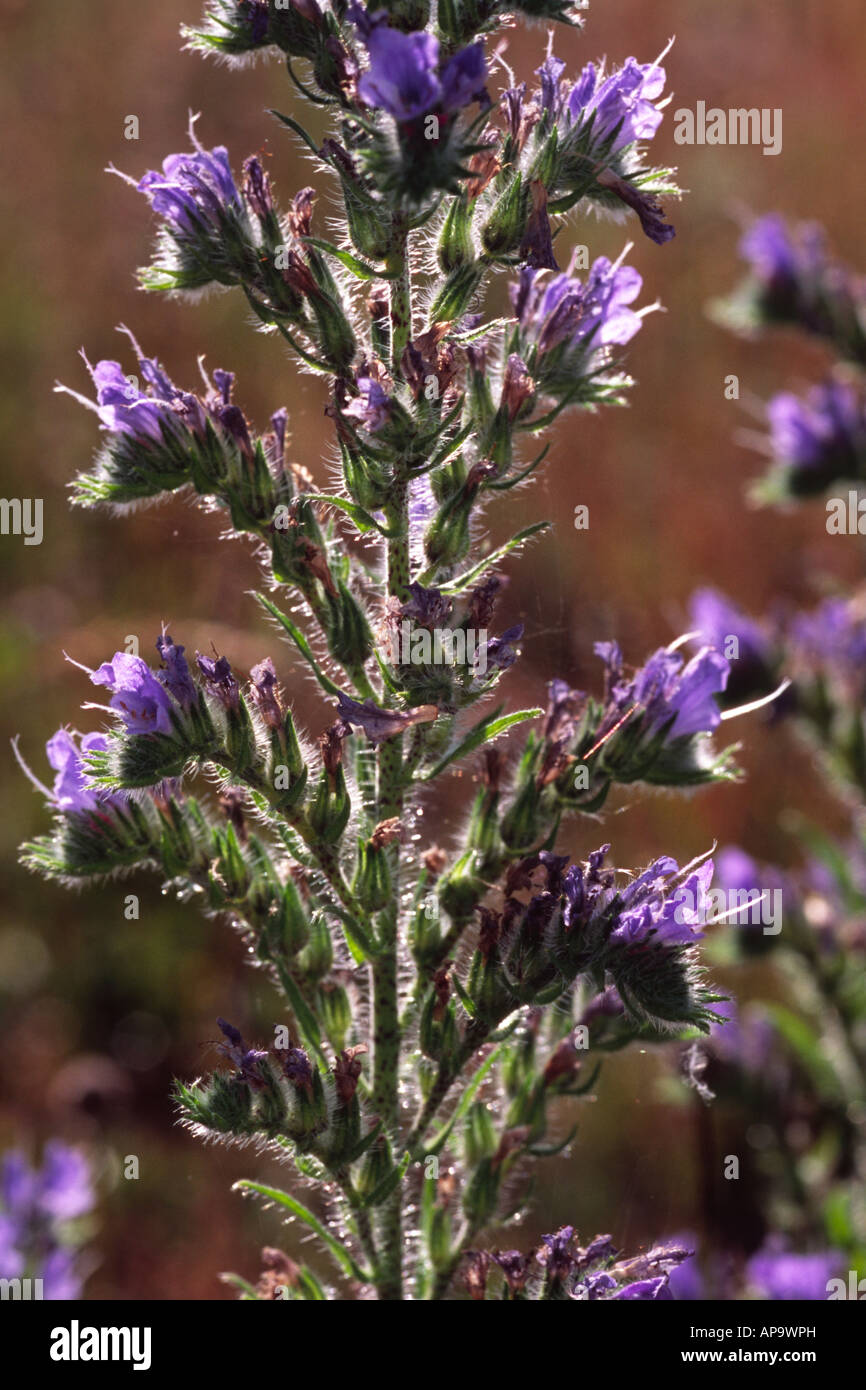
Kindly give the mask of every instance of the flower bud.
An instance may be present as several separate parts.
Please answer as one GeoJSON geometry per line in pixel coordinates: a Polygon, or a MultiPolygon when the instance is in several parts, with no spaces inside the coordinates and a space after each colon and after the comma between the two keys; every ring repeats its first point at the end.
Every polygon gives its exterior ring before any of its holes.
{"type": "Polygon", "coordinates": [[[471,234],[472,216],[468,201],[464,195],[452,199],[445,217],[439,239],[438,252],[439,265],[446,274],[457,271],[462,267],[470,265],[476,259],[471,234]]]}

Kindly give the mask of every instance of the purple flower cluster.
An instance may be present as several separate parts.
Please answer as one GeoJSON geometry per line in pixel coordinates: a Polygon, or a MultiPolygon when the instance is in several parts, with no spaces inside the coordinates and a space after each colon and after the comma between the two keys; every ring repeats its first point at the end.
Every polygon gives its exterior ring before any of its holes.
{"type": "Polygon", "coordinates": [[[577,81],[570,87],[560,80],[565,64],[551,55],[538,71],[542,84],[542,106],[552,111],[558,122],[583,130],[590,126],[593,148],[605,143],[609,153],[616,153],[628,145],[652,139],[663,121],[663,103],[658,104],[666,82],[666,71],[658,62],[641,64],[633,57],[627,58],[622,67],[605,76],[603,67],[591,62],[586,65],[577,81]]]}
{"type": "Polygon", "coordinates": [[[52,1300],[74,1299],[80,1296],[83,1280],[83,1273],[76,1251],[64,1238],[63,1225],[92,1211],[95,1201],[89,1165],[81,1153],[59,1141],[51,1141],[45,1145],[41,1170],[34,1170],[21,1153],[14,1151],[4,1155],[0,1179],[0,1279],[32,1278],[43,1279],[43,1297],[52,1300]]]}
{"type": "Polygon", "coordinates": [[[219,231],[226,207],[242,212],[241,198],[233,177],[225,147],[219,146],[210,151],[205,150],[195,135],[193,122],[190,123],[190,137],[194,147],[193,152],[169,155],[163,162],[162,171],[147,171],[135,186],[147,197],[155,211],[179,238],[194,237],[204,226],[219,231]]]}
{"type": "MultiPolygon", "coordinates": [[[[156,360],[146,357],[131,332],[122,326],[117,330],[127,335],[135,352],[138,364],[138,375],[131,377],[125,374],[120,363],[113,360],[99,360],[94,367],[82,353],[96,390],[96,402],[61,384],[56,389],[70,395],[98,415],[103,429],[116,440],[128,440],[146,448],[179,441],[183,444],[205,441],[209,423],[219,427],[223,435],[231,438],[248,455],[251,449],[248,428],[240,410],[232,401],[234,373],[216,368],[209,379],[203,372],[205,387],[202,397],[178,388],[156,360]]],[[[285,411],[279,411],[272,417],[271,426],[278,438],[285,433],[285,411]]]]}
{"type": "Polygon", "coordinates": [[[688,737],[716,729],[722,718],[716,696],[725,690],[730,672],[729,661],[714,649],[705,646],[687,663],[677,652],[662,648],[657,650],[633,676],[625,677],[620,649],[616,642],[596,643],[595,650],[605,663],[608,705],[604,725],[611,727],[633,707],[642,712],[648,734],[654,734],[666,727],[668,739],[688,737]]]}
{"type": "Polygon", "coordinates": [[[800,668],[806,673],[819,670],[836,679],[848,688],[858,690],[863,687],[866,676],[866,616],[857,600],[833,597],[825,599],[813,612],[798,614],[789,625],[788,640],[792,655],[800,668]]]}
{"type": "Polygon", "coordinates": [[[628,344],[641,327],[641,316],[629,307],[640,293],[643,277],[633,268],[600,256],[591,266],[585,285],[568,271],[555,274],[547,270],[523,268],[519,279],[510,290],[524,348],[534,347],[540,357],[565,344],[571,351],[628,344]]]}
{"type": "Polygon", "coordinates": [[[409,122],[432,112],[452,114],[475,100],[486,100],[485,85],[487,74],[482,43],[476,43],[459,51],[440,69],[439,41],[426,31],[406,33],[366,19],[362,37],[369,53],[370,66],[358,83],[359,95],[368,106],[384,110],[400,122],[409,122]]]}
{"type": "Polygon", "coordinates": [[[685,877],[675,859],[665,856],[659,858],[620,892],[620,907],[617,924],[611,934],[610,941],[631,945],[652,941],[655,945],[686,946],[694,944],[705,935],[700,929],[708,920],[708,895],[714,872],[713,860],[707,861],[685,877]]]}
{"type": "Polygon", "coordinates": [[[858,479],[866,466],[866,407],[855,389],[844,382],[831,380],[811,388],[804,398],[788,391],[779,393],[768,401],[769,442],[775,466],[786,478],[789,490],[795,493],[822,489],[838,478],[858,479]]]}

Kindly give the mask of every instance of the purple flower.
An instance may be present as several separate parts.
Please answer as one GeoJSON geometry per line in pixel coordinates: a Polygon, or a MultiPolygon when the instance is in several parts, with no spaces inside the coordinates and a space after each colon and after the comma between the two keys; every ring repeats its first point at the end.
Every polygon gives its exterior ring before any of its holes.
{"type": "Polygon", "coordinates": [[[503,671],[509,669],[517,659],[516,645],[521,640],[525,626],[521,623],[513,626],[497,637],[490,639],[475,655],[475,665],[483,674],[489,671],[503,671]]]}
{"type": "Polygon", "coordinates": [[[665,1301],[673,1299],[667,1276],[659,1276],[651,1279],[636,1281],[619,1289],[613,1296],[613,1300],[620,1300],[665,1301]]]}
{"type": "Polygon", "coordinates": [[[338,708],[341,719],[351,726],[363,728],[372,743],[378,744],[401,733],[414,724],[435,720],[439,712],[435,705],[423,705],[407,711],[381,708],[371,699],[359,702],[341,692],[338,697],[338,708]]]}
{"type": "Polygon", "coordinates": [[[45,1147],[37,1197],[39,1208],[47,1216],[60,1222],[76,1218],[91,1210],[95,1201],[89,1165],[81,1152],[53,1139],[45,1147]]]}
{"type": "Polygon", "coordinates": [[[390,417],[392,405],[391,399],[378,380],[370,377],[359,377],[356,382],[359,393],[343,410],[344,415],[357,420],[368,433],[376,433],[385,425],[390,417]]]}
{"type": "Polygon", "coordinates": [[[155,644],[165,664],[165,668],[157,672],[157,677],[182,708],[186,710],[198,702],[198,692],[190,674],[189,667],[184,654],[186,648],[174,644],[169,634],[164,630],[155,644]]]}
{"type": "Polygon", "coordinates": [[[736,639],[736,660],[764,664],[769,658],[769,641],[762,628],[724,595],[711,588],[702,588],[693,593],[689,602],[689,625],[699,633],[705,644],[725,653],[731,643],[731,637],[736,639]]]}
{"type": "Polygon", "coordinates": [[[218,1050],[231,1061],[238,1070],[239,1078],[256,1090],[262,1090],[265,1084],[258,1067],[259,1062],[267,1056],[267,1051],[247,1048],[239,1030],[220,1017],[217,1022],[227,1041],[218,1045],[218,1050]]]}
{"type": "Polygon", "coordinates": [[[450,59],[441,73],[441,105],[446,112],[454,112],[476,101],[489,104],[485,88],[487,73],[483,44],[479,42],[463,48],[450,59]]]}
{"type": "Polygon", "coordinates": [[[598,174],[598,182],[601,187],[608,189],[637,214],[644,234],[657,245],[664,245],[676,235],[674,227],[665,220],[665,212],[655,197],[627,180],[620,177],[610,170],[604,170],[598,174]]]}
{"type": "Polygon", "coordinates": [[[707,922],[708,895],[713,875],[713,862],[709,860],[681,881],[677,881],[681,871],[675,860],[665,857],[659,859],[626,887],[620,895],[622,904],[617,923],[610,936],[610,941],[633,945],[650,941],[654,944],[669,946],[691,946],[703,937],[704,933],[698,929],[707,922]]]}
{"type": "Polygon", "coordinates": [[[827,1298],[827,1282],[839,1272],[842,1261],[841,1255],[834,1251],[806,1254],[796,1254],[781,1250],[770,1244],[752,1257],[747,1266],[748,1278],[767,1299],[775,1301],[802,1300],[818,1301],[827,1298]]]}
{"type": "Polygon", "coordinates": [[[230,168],[227,150],[222,145],[207,152],[197,139],[191,122],[190,137],[194,147],[193,152],[170,155],[163,161],[162,172],[150,170],[135,185],[149,200],[155,212],[164,219],[174,234],[182,239],[196,236],[203,226],[219,231],[226,208],[242,211],[242,203],[230,168]]]}
{"type": "Polygon", "coordinates": [[[94,685],[107,686],[112,692],[110,708],[120,714],[128,731],[133,734],[150,733],[170,733],[172,729],[171,713],[175,707],[165,687],[142,658],[126,653],[116,653],[112,659],[89,674],[94,685]]]}
{"type": "MultiPolygon", "coordinates": [[[[560,89],[553,101],[569,124],[583,129],[592,119],[592,145],[610,141],[610,153],[616,153],[632,142],[649,140],[654,136],[663,119],[663,110],[656,103],[663,91],[666,79],[665,70],[657,63],[642,64],[630,56],[622,66],[605,77],[602,68],[593,63],[587,64],[580,77],[567,93],[560,89]]],[[[543,75],[542,92],[546,89],[543,75]]]]}
{"type": "Polygon", "coordinates": [[[196,661],[200,672],[209,691],[218,699],[225,709],[233,711],[239,709],[239,687],[226,657],[211,658],[196,652],[196,661]]]}
{"type": "Polygon", "coordinates": [[[108,750],[108,741],[105,735],[92,732],[81,737],[62,727],[46,744],[46,754],[49,763],[56,773],[53,789],[49,790],[32,772],[18,751],[17,741],[13,741],[13,750],[20,766],[33,785],[63,814],[83,814],[100,811],[123,803],[126,797],[121,793],[111,793],[93,786],[84,770],[83,755],[93,751],[102,752],[108,750]]]}
{"type": "Polygon", "coordinates": [[[359,94],[368,106],[382,108],[399,121],[407,122],[432,111],[453,112],[469,104],[483,93],[486,72],[482,43],[475,44],[456,53],[439,73],[439,41],[426,31],[407,33],[379,24],[363,36],[370,57],[370,68],[361,78],[358,85],[359,94]]]}
{"type": "Polygon", "coordinates": [[[802,224],[793,233],[780,213],[772,213],[754,221],[742,237],[739,248],[741,256],[750,263],[751,269],[759,279],[774,287],[793,286],[801,275],[817,275],[827,266],[824,230],[816,223],[802,224]]]}
{"type": "Polygon", "coordinates": [[[608,688],[612,709],[604,722],[611,724],[631,706],[642,707],[650,734],[657,731],[672,720],[667,737],[676,738],[714,730],[720,722],[721,714],[715,696],[726,688],[730,670],[729,662],[719,652],[704,647],[686,664],[678,653],[659,648],[630,680],[623,680],[621,655],[617,643],[597,643],[594,650],[606,662],[608,688]]]}
{"type": "Polygon", "coordinates": [[[551,1280],[560,1280],[565,1279],[576,1263],[576,1254],[573,1247],[574,1227],[566,1225],[552,1234],[542,1235],[543,1248],[539,1249],[537,1257],[545,1266],[551,1280]]]}
{"type": "Polygon", "coordinates": [[[774,459],[782,469],[802,476],[792,481],[793,486],[808,484],[818,488],[840,477],[858,477],[866,460],[866,413],[856,391],[845,383],[832,380],[814,387],[802,398],[791,392],[778,393],[768,401],[769,442],[774,459]]]}
{"type": "Polygon", "coordinates": [[[409,618],[422,627],[432,629],[446,625],[453,609],[453,601],[436,588],[427,588],[414,581],[408,585],[409,600],[401,605],[400,611],[402,618],[409,618]]]}
{"type": "Polygon", "coordinates": [[[52,798],[58,809],[67,814],[98,810],[109,794],[93,789],[83,769],[82,755],[92,751],[107,751],[108,741],[104,734],[90,733],[80,737],[78,747],[72,734],[65,729],[61,729],[47,742],[46,751],[48,761],[57,774],[54,782],[52,798]]]}
{"type": "Polygon", "coordinates": [[[642,325],[640,316],[628,307],[641,291],[642,278],[635,269],[601,256],[593,263],[585,284],[567,272],[558,273],[526,267],[522,270],[519,281],[511,286],[511,295],[523,342],[536,348],[540,357],[563,344],[574,350],[590,347],[623,346],[632,339],[642,325]]]}

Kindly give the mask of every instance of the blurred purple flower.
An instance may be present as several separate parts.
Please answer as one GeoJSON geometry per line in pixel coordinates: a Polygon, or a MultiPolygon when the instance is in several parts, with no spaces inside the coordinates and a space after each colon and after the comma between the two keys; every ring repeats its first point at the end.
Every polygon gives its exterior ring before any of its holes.
{"type": "Polygon", "coordinates": [[[731,638],[737,638],[737,660],[763,663],[769,659],[770,642],[763,629],[722,593],[711,588],[702,588],[693,593],[689,602],[690,627],[699,632],[704,643],[725,654],[731,638]]]}
{"type": "Polygon", "coordinates": [[[804,397],[788,392],[780,392],[768,401],[767,410],[770,431],[769,440],[774,460],[782,469],[813,478],[816,486],[841,477],[857,477],[866,458],[866,413],[857,392],[847,384],[831,380],[811,388],[804,397]]]}
{"type": "Polygon", "coordinates": [[[834,1251],[806,1254],[797,1254],[785,1251],[769,1244],[751,1258],[747,1266],[748,1279],[770,1301],[805,1300],[816,1301],[827,1299],[827,1282],[838,1273],[842,1263],[842,1256],[834,1251]]]}

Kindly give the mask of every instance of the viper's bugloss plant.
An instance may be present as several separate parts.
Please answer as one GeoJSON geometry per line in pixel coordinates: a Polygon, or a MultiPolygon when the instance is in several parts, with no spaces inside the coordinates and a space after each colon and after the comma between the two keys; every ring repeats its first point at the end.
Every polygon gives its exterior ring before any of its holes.
{"type": "MultiPolygon", "coordinates": [[[[709,642],[688,658],[675,643],[631,667],[615,643],[603,643],[594,693],[555,679],[537,708],[505,712],[498,688],[530,635],[506,617],[501,563],[543,528],[531,525],[491,552],[479,544],[482,513],[543,463],[532,443],[562,411],[625,401],[624,349],[644,323],[641,276],[624,259],[599,258],[583,273],[559,250],[569,216],[597,210],[628,218],[658,246],[674,236],[658,200],[678,195],[671,171],[652,166],[648,148],[663,118],[665,71],[658,60],[605,69],[590,63],[571,81],[551,50],[537,71],[538,85],[498,87],[494,34],[507,17],[496,0],[440,4],[434,22],[423,0],[400,0],[382,9],[313,0],[213,0],[188,46],[238,61],[263,49],[282,54],[293,82],[332,118],[331,133],[319,144],[293,115],[273,113],[290,138],[302,141],[329,196],[343,208],[332,240],[315,221],[313,187],[282,202],[258,159],[201,143],[127,179],[148,202],[157,223],[154,259],[139,275],[146,290],[181,294],[217,284],[238,290],[260,326],[326,381],[343,486],[325,494],[287,456],[287,414],[279,407],[261,434],[236,400],[234,372],[216,369],[196,391],[175,385],[129,334],[137,375],[113,360],[88,365],[103,442],[93,467],[74,481],[75,503],[123,508],[183,489],[254,540],[266,574],[259,604],[334,706],[317,744],[296,727],[290,701],[297,677],[266,653],[247,675],[226,652],[186,656],[179,631],[158,635],[150,659],[119,652],[84,673],[103,731],[60,730],[47,745],[53,788],[29,773],[55,812],[54,830],[23,848],[26,865],[65,884],[150,865],[181,897],[234,921],[280,998],[269,1039],[246,1039],[234,1020],[221,1020],[220,1066],[176,1088],[180,1118],[200,1137],[257,1143],[288,1163],[290,1191],[240,1184],[307,1224],[336,1267],[333,1285],[271,1248],[258,1286],[240,1281],[244,1297],[437,1299],[464,1291],[472,1298],[661,1299],[689,1248],[672,1243],[626,1259],[606,1235],[584,1244],[565,1226],[534,1251],[490,1249],[494,1232],[524,1207],[530,1164],[566,1148],[557,1102],[589,1092],[606,1051],[705,1033],[725,1019],[699,960],[712,863],[654,855],[647,869],[617,870],[593,828],[581,858],[555,852],[563,815],[598,813],[613,786],[640,783],[683,789],[736,777],[733,750],[716,746],[732,663],[709,642]],[[463,840],[449,852],[417,841],[414,812],[429,783],[481,754],[481,769],[463,840]],[[490,318],[484,292],[494,273],[509,279],[511,312],[490,318]],[[532,726],[510,757],[496,741],[523,723],[532,726]],[[320,1220],[297,1193],[315,1187],[327,1209],[320,1220]],[[197,769],[218,783],[219,797],[198,796],[197,769]]],[[[577,18],[558,0],[526,0],[525,14],[569,23],[577,18]]]]}

